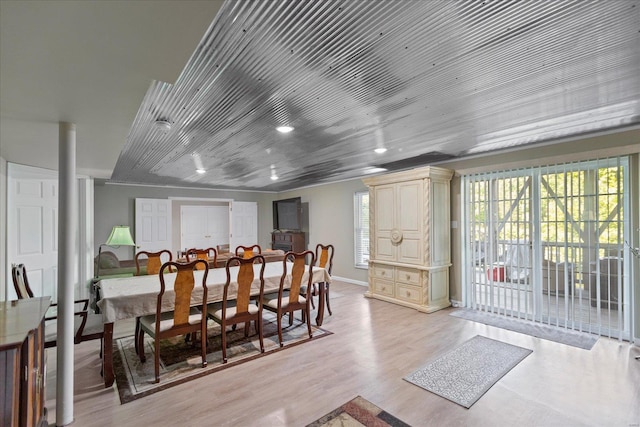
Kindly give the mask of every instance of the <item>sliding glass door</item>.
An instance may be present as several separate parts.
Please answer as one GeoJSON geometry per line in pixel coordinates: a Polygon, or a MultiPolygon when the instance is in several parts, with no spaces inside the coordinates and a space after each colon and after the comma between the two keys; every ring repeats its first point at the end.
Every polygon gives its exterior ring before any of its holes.
{"type": "Polygon", "coordinates": [[[628,210],[628,158],[609,159],[508,171],[467,175],[463,177],[465,229],[465,304],[471,308],[575,330],[628,339],[630,331],[630,295],[629,252],[624,243],[629,233],[629,225],[625,214],[628,210]]]}

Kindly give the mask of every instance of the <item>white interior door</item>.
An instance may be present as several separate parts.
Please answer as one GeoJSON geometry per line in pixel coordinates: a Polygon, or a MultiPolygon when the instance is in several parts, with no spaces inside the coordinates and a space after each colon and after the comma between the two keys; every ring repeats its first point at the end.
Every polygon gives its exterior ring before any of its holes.
{"type": "MultiPolygon", "coordinates": [[[[57,172],[48,170],[12,164],[8,164],[8,226],[7,235],[8,265],[25,263],[30,287],[36,296],[51,296],[53,301],[57,301],[57,269],[58,179],[57,172]]],[[[17,299],[13,286],[8,286],[7,300],[17,299]]],[[[8,269],[7,284],[12,284],[10,269],[8,269]]]]}
{"type": "Polygon", "coordinates": [[[231,218],[232,232],[230,238],[230,250],[233,251],[238,245],[251,246],[258,243],[257,228],[257,202],[245,202],[233,201],[231,207],[231,218]]]}
{"type": "Polygon", "coordinates": [[[185,250],[192,248],[199,248],[203,249],[211,247],[215,248],[218,245],[229,243],[229,206],[200,206],[181,206],[181,248],[185,250]]]}
{"type": "Polygon", "coordinates": [[[172,228],[171,201],[167,199],[156,199],[136,198],[135,215],[136,219],[135,234],[135,242],[139,250],[155,252],[165,249],[172,250],[172,243],[171,232],[172,228]]]}

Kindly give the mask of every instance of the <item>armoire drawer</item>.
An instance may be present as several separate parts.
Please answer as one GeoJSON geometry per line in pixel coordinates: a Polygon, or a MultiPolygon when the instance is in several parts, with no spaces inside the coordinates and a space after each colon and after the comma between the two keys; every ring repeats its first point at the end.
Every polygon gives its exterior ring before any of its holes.
{"type": "Polygon", "coordinates": [[[392,266],[381,265],[375,264],[373,268],[373,277],[381,279],[390,280],[390,281],[394,280],[394,267],[392,266]]]}
{"type": "Polygon", "coordinates": [[[421,288],[403,284],[397,283],[395,287],[395,297],[403,300],[418,304],[420,304],[421,300],[421,288]]]}
{"type": "Polygon", "coordinates": [[[377,279],[373,278],[373,289],[374,293],[387,296],[394,297],[394,286],[393,282],[385,280],[377,279]]]}
{"type": "Polygon", "coordinates": [[[420,270],[400,267],[396,267],[395,274],[395,281],[415,286],[420,286],[420,270]]]}

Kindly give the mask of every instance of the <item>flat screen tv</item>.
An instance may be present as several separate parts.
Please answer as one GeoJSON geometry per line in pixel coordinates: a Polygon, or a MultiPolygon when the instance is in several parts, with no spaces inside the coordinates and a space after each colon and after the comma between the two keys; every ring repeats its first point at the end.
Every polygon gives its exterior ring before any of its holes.
{"type": "Polygon", "coordinates": [[[273,201],[273,226],[274,230],[289,231],[300,231],[302,226],[301,221],[302,206],[301,197],[286,199],[273,201]]]}

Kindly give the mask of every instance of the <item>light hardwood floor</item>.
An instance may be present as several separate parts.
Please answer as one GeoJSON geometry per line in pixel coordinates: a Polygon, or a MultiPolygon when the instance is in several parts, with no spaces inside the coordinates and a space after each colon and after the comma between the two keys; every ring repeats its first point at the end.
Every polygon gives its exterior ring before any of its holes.
{"type": "MultiPolygon", "coordinates": [[[[360,395],[413,426],[640,426],[640,361],[634,359],[640,349],[628,343],[601,338],[592,350],[588,351],[449,316],[452,309],[426,314],[390,303],[364,298],[365,287],[335,281],[331,286],[335,296],[331,301],[333,316],[326,316],[323,327],[333,332],[331,336],[209,375],[126,404],[120,405],[116,385],[106,390],[101,383],[98,341],[75,345],[75,426],[304,426],[356,396],[360,395]],[[405,381],[402,377],[477,334],[532,349],[533,353],[507,374],[468,410],[405,381]]],[[[47,402],[50,424],[55,423],[55,349],[48,349],[47,402]]],[[[131,334],[133,322],[121,322],[116,325],[116,334],[131,334]]]]}

